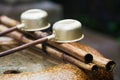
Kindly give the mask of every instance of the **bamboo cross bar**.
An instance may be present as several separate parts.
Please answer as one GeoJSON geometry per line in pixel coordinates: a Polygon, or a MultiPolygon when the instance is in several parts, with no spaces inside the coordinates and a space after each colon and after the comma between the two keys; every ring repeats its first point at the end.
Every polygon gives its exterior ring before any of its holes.
{"type": "MultiPolygon", "coordinates": [[[[46,46],[46,49],[47,53],[56,57],[64,60],[69,62],[70,63],[71,63],[83,69],[90,71],[96,71],[97,70],[97,66],[95,64],[91,63],[87,64],[70,56],[67,55],[62,52],[52,48],[50,46],[46,46]]],[[[25,43],[30,43],[34,41],[27,38],[24,36],[22,36],[24,35],[16,31],[12,32],[6,35],[13,38],[17,40],[25,43]]],[[[0,31],[7,30],[8,28],[2,25],[0,25],[0,31]]],[[[42,50],[42,44],[39,44],[35,45],[35,47],[41,50],[42,50]]]]}
{"type": "Polygon", "coordinates": [[[20,46],[7,50],[3,52],[0,52],[0,57],[2,57],[6,55],[12,54],[13,53],[24,49],[35,45],[40,43],[44,41],[45,42],[48,40],[45,36],[44,38],[36,40],[26,44],[24,44],[20,46]]]}
{"type": "Polygon", "coordinates": [[[93,58],[93,56],[89,53],[85,51],[81,50],[83,49],[77,48],[67,43],[61,44],[50,41],[48,41],[48,45],[49,44],[59,49],[64,51],[77,58],[78,59],[83,59],[84,62],[88,63],[92,62],[93,58]]]}
{"type": "Polygon", "coordinates": [[[13,39],[8,37],[0,37],[0,46],[7,45],[13,45],[18,43],[13,39]]]}
{"type": "Polygon", "coordinates": [[[0,23],[1,23],[7,26],[12,27],[17,25],[20,24],[19,22],[6,16],[5,15],[1,15],[3,16],[0,16],[0,23]]]}

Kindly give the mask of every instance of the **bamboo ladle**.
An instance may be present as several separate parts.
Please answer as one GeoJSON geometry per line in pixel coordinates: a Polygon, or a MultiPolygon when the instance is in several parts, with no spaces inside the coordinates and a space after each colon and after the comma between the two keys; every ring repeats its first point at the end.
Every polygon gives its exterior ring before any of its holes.
{"type": "Polygon", "coordinates": [[[48,22],[48,15],[46,11],[39,9],[32,9],[28,10],[22,13],[21,16],[21,21],[22,23],[5,31],[1,32],[0,31],[0,36],[2,36],[10,32],[17,30],[20,30],[18,29],[25,31],[36,31],[46,29],[50,27],[50,24],[48,22]]]}
{"type": "Polygon", "coordinates": [[[81,31],[81,23],[79,21],[71,19],[65,19],[67,20],[63,20],[56,22],[53,26],[53,34],[43,38],[41,38],[31,42],[32,43],[29,43],[19,46],[15,48],[13,48],[11,49],[0,53],[0,57],[10,54],[14,52],[22,50],[29,47],[33,45],[37,45],[36,44],[45,42],[49,40],[52,40],[59,43],[64,43],[73,42],[81,40],[84,36],[83,33],[82,35],[80,29],[81,31]]]}
{"type": "MultiPolygon", "coordinates": [[[[72,51],[73,52],[69,51],[70,55],[73,55],[75,57],[77,56],[77,58],[79,58],[80,60],[85,61],[87,63],[91,62],[93,58],[92,55],[86,52],[81,50],[78,50],[76,51],[76,49],[72,51]],[[74,52],[75,50],[76,52],[74,52]],[[88,59],[89,56],[89,59],[88,59]]],[[[64,31],[62,31],[62,34],[61,31],[59,31],[58,30],[56,31],[58,35],[61,34],[61,35],[66,35],[62,37],[61,36],[58,37],[60,39],[59,37],[61,37],[62,40],[59,40],[58,42],[61,42],[62,43],[62,42],[73,42],[79,40],[79,39],[74,39],[74,40],[66,41],[64,39],[69,38],[70,39],[71,37],[74,37],[75,38],[76,36],[80,36],[83,37],[83,35],[81,36],[81,34],[80,35],[78,33],[82,32],[79,29],[76,29],[76,31],[72,32],[70,30],[68,34],[65,33],[64,31]],[[74,36],[71,36],[71,34],[74,34],[74,36]],[[70,36],[67,35],[69,34],[70,36]],[[63,39],[64,41],[62,41],[63,39]],[[75,32],[77,32],[75,33],[75,32]],[[72,33],[70,34],[70,33],[72,33]],[[58,32],[57,32],[58,31],[58,32]]],[[[24,23],[29,24],[29,27],[32,27],[33,28],[33,25],[32,24],[34,24],[34,21],[33,20],[30,20],[33,21],[33,22],[30,23],[29,18],[31,18],[31,16],[29,15],[29,13],[33,13],[34,16],[34,13],[36,13],[36,12],[42,15],[38,15],[38,17],[45,14],[44,13],[39,13],[41,11],[37,10],[36,9],[34,10],[33,8],[32,10],[28,10],[28,11],[22,13],[22,17],[21,20],[23,20],[24,23]],[[29,21],[29,22],[24,22],[24,21],[29,21]],[[27,18],[28,20],[24,20],[25,19],[27,18]],[[35,11],[37,11],[35,12],[35,11]],[[28,16],[26,17],[26,16],[28,16]],[[30,24],[29,23],[30,23],[30,24]],[[31,25],[30,25],[31,24],[31,25]]],[[[10,24],[11,25],[11,19],[8,18],[8,17],[5,16],[1,16],[1,22],[5,22],[5,24],[10,24]]],[[[12,26],[18,25],[17,23],[19,22],[16,22],[16,21],[12,20],[13,25],[12,26]]],[[[39,22],[36,23],[39,24],[39,25],[37,25],[40,30],[40,27],[39,26],[40,26],[40,24],[43,24],[43,23],[41,23],[40,21],[41,21],[41,19],[40,18],[38,18],[40,20],[39,22]],[[40,23],[39,22],[40,22],[40,23]]],[[[44,16],[45,19],[42,19],[42,21],[44,21],[44,22],[48,22],[47,18],[45,18],[45,16],[44,16]],[[46,21],[45,20],[46,20],[46,21]]],[[[70,24],[68,25],[75,26],[76,24],[74,22],[72,22],[73,23],[73,25],[70,24]]],[[[5,53],[5,54],[3,54],[1,53],[1,56],[3,56],[9,53],[5,53]]],[[[79,26],[81,26],[81,23],[79,22],[79,26]]],[[[49,23],[46,23],[46,24],[49,24],[49,23]]],[[[71,23],[70,21],[69,23],[71,23]]],[[[58,39],[56,38],[56,40],[58,39]]],[[[29,29],[29,28],[26,28],[29,29]]],[[[14,52],[14,51],[11,51],[14,52]]],[[[60,26],[60,24],[59,25],[60,26]]],[[[65,24],[64,25],[65,26],[65,24]]],[[[37,28],[35,27],[35,28],[37,28]]],[[[70,48],[68,47],[68,48],[70,48]]],[[[44,11],[43,11],[44,12],[44,11]]],[[[42,16],[43,17],[43,16],[42,16]]],[[[64,23],[65,23],[65,22],[64,23]]],[[[43,28],[42,28],[43,29],[43,28]]],[[[62,28],[61,28],[62,29],[62,28]]],[[[67,28],[66,28],[67,29],[67,28]]],[[[70,28],[69,28],[70,29],[70,28]]],[[[6,30],[7,31],[7,30],[6,30]]],[[[72,47],[73,48],[73,47],[72,47]]]]}
{"type": "MultiPolygon", "coordinates": [[[[49,45],[47,45],[45,49],[45,50],[47,53],[48,54],[57,58],[57,59],[61,59],[68,62],[73,64],[81,68],[89,71],[94,71],[92,72],[97,71],[97,66],[96,65],[91,63],[87,64],[83,62],[80,60],[76,59],[73,57],[64,53],[64,51],[61,51],[57,49],[52,47],[49,45]]],[[[21,33],[17,31],[15,31],[9,34],[6,35],[10,37],[11,37],[21,42],[25,43],[29,43],[33,41],[33,40],[30,39],[26,37],[21,33]]],[[[42,44],[39,44],[35,45],[35,48],[37,48],[41,51],[43,51],[43,47],[42,44]]],[[[1,31],[9,29],[10,28],[5,27],[7,26],[1,25],[0,24],[0,29],[1,31]]]]}

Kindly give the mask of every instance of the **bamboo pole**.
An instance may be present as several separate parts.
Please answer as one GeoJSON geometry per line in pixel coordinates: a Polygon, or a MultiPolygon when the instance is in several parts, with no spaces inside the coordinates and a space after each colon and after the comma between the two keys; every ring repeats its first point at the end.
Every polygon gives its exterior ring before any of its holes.
{"type": "Polygon", "coordinates": [[[7,45],[13,45],[18,43],[13,39],[9,37],[0,37],[0,46],[7,45]]]}
{"type": "Polygon", "coordinates": [[[93,61],[92,62],[98,66],[104,68],[108,71],[113,71],[113,70],[116,65],[116,64],[113,60],[106,58],[102,55],[100,54],[102,53],[100,53],[94,49],[90,47],[83,44],[78,45],[77,43],[71,43],[71,45],[76,46],[74,47],[80,48],[85,51],[91,53],[92,53],[93,57],[93,61]]]}
{"type": "Polygon", "coordinates": [[[6,16],[5,15],[1,15],[3,16],[0,16],[0,22],[5,25],[12,27],[17,25],[18,23],[19,25],[19,22],[6,16]]]}

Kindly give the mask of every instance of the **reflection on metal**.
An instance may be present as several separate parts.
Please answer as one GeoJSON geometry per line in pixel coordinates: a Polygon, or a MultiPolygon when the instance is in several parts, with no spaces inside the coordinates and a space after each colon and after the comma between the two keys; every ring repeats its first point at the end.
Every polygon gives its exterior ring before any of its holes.
{"type": "Polygon", "coordinates": [[[21,21],[25,26],[21,28],[22,30],[27,31],[34,31],[46,29],[50,27],[50,23],[48,23],[48,15],[46,11],[39,9],[31,9],[29,10],[28,10],[22,13],[21,16],[21,21]]]}
{"type": "Polygon", "coordinates": [[[83,39],[84,36],[81,31],[81,23],[79,21],[71,19],[64,19],[66,20],[62,20],[57,22],[53,25],[53,34],[55,34],[55,39],[53,39],[57,42],[63,43],[66,42],[73,42],[78,41],[82,39],[83,39]]]}

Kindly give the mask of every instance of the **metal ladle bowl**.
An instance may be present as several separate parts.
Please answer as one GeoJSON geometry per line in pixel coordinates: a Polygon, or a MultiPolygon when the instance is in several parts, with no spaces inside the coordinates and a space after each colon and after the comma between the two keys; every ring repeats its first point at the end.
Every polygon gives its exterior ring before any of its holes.
{"type": "Polygon", "coordinates": [[[27,31],[33,31],[42,30],[46,29],[50,27],[50,23],[48,23],[48,15],[46,11],[39,9],[30,9],[32,10],[28,10],[22,13],[21,16],[21,21],[24,25],[25,26],[21,28],[22,30],[27,31]]]}
{"type": "Polygon", "coordinates": [[[14,52],[22,50],[31,46],[45,42],[47,42],[49,40],[54,40],[56,42],[60,43],[64,43],[73,42],[81,40],[84,36],[81,32],[81,23],[78,21],[70,19],[65,19],[67,20],[63,20],[56,22],[53,26],[53,34],[46,37],[41,38],[33,41],[31,42],[17,47],[6,51],[0,53],[0,57],[10,54],[14,52]]]}
{"type": "Polygon", "coordinates": [[[0,36],[2,36],[10,32],[20,29],[26,31],[35,31],[42,30],[46,29],[50,27],[50,24],[48,22],[48,15],[46,11],[39,9],[31,9],[26,11],[21,14],[21,21],[22,23],[18,25],[16,25],[16,26],[9,29],[5,31],[1,32],[0,31],[0,36]]]}
{"type": "Polygon", "coordinates": [[[71,19],[64,19],[66,20],[62,20],[57,22],[53,25],[53,34],[55,34],[55,36],[54,41],[59,43],[74,42],[78,41],[82,39],[83,39],[84,35],[82,34],[81,27],[81,23],[79,21],[71,19]]]}

